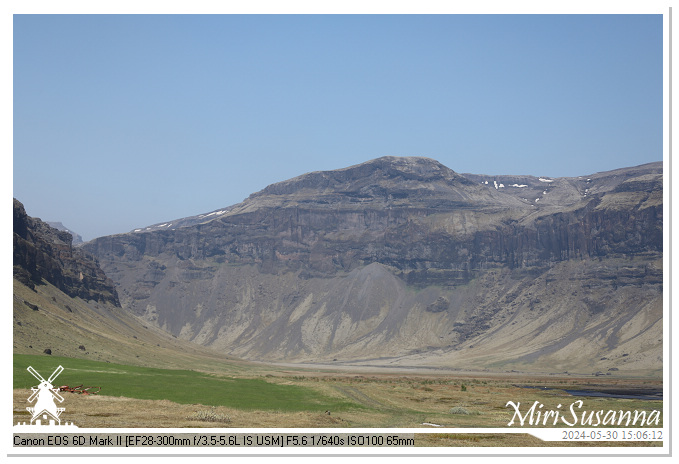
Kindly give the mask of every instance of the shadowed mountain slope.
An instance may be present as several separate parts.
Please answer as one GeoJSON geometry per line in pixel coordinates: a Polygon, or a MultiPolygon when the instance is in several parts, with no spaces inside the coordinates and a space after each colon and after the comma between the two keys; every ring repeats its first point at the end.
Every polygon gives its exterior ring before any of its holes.
{"type": "Polygon", "coordinates": [[[38,219],[27,216],[24,206],[14,198],[13,231],[13,255],[14,277],[31,288],[49,282],[70,296],[100,302],[107,302],[119,306],[118,296],[113,282],[107,278],[92,255],[72,245],[73,237],[69,232],[59,230],[38,219]]]}

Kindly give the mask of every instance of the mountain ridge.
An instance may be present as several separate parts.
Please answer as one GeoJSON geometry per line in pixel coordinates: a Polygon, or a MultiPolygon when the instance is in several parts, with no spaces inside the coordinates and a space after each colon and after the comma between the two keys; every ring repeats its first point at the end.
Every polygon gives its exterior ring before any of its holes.
{"type": "MultiPolygon", "coordinates": [[[[271,184],[263,189],[251,194],[243,201],[200,214],[170,220],[134,229],[126,233],[160,230],[171,230],[176,228],[196,225],[214,220],[242,205],[252,199],[269,195],[281,196],[300,185],[314,184],[307,179],[322,178],[328,186],[336,173],[359,172],[381,164],[396,161],[407,166],[409,160],[411,166],[437,166],[438,169],[452,173],[455,178],[468,185],[483,184],[490,189],[500,190],[522,200],[522,204],[545,205],[544,191],[549,188],[554,181],[564,183],[574,183],[580,187],[571,187],[568,204],[573,205],[589,194],[588,184],[593,179],[606,179],[593,193],[602,193],[610,191],[624,181],[627,177],[648,174],[653,176],[655,187],[662,187],[662,162],[652,162],[636,166],[605,171],[574,177],[558,177],[523,175],[497,175],[458,173],[431,158],[410,156],[406,157],[384,156],[341,169],[309,172],[289,179],[271,184]],[[542,204],[535,203],[535,198],[540,198],[542,204]]],[[[522,206],[514,202],[511,206],[522,206]]],[[[335,176],[334,181],[338,181],[335,176]]]]}
{"type": "Polygon", "coordinates": [[[533,369],[571,368],[579,362],[590,369],[617,368],[657,371],[662,367],[662,169],[660,163],[579,178],[527,178],[531,187],[501,187],[483,177],[463,176],[430,159],[385,157],[339,170],[309,173],[267,187],[236,205],[192,218],[184,227],[163,227],[95,239],[82,246],[96,256],[119,289],[122,307],[174,335],[246,359],[304,362],[390,358],[390,362],[445,363],[451,366],[468,361],[478,367],[519,365],[533,369]],[[636,354],[612,359],[602,354],[631,348],[630,341],[620,335],[631,324],[637,329],[636,338],[646,344],[636,354]],[[540,200],[522,199],[519,192],[540,187],[540,200]],[[567,357],[588,339],[588,349],[580,349],[580,360],[567,357]],[[565,323],[576,314],[581,322],[565,323]]]}

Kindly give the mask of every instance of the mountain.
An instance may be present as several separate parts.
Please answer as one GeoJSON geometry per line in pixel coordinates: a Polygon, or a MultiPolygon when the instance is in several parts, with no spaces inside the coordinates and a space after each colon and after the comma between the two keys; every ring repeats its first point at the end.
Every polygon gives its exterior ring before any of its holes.
{"type": "Polygon", "coordinates": [[[22,204],[14,198],[13,327],[13,353],[49,355],[149,366],[192,367],[203,366],[223,362],[225,358],[195,344],[177,339],[159,329],[145,324],[120,306],[114,284],[103,272],[94,257],[72,245],[70,233],[52,227],[39,219],[28,216],[22,204]]]}
{"type": "Polygon", "coordinates": [[[100,302],[108,302],[120,307],[114,284],[101,269],[93,256],[82,250],[72,247],[73,236],[68,232],[59,230],[36,218],[29,217],[21,203],[14,198],[13,213],[13,255],[14,277],[31,288],[49,282],[69,296],[100,302]]]}
{"type": "Polygon", "coordinates": [[[176,336],[245,359],[293,362],[365,363],[374,365],[431,366],[613,374],[657,374],[662,369],[663,202],[662,163],[657,163],[575,178],[462,175],[429,158],[384,157],[344,169],[310,173],[266,187],[240,203],[204,214],[89,241],[82,248],[96,256],[105,272],[116,284],[123,308],[176,336]]]}
{"type": "Polygon", "coordinates": [[[67,228],[60,222],[52,221],[46,221],[47,225],[58,230],[68,232],[72,237],[72,245],[77,246],[83,243],[82,237],[78,234],[67,228]]]}

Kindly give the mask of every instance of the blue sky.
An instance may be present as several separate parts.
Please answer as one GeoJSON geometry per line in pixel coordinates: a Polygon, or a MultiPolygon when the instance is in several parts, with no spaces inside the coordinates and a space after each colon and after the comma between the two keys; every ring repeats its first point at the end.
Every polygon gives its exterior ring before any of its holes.
{"type": "Polygon", "coordinates": [[[663,160],[663,19],[661,15],[305,15],[191,15],[187,16],[65,15],[16,15],[13,22],[13,193],[31,216],[62,222],[88,239],[205,212],[236,203],[269,184],[312,171],[341,168],[386,155],[431,157],[460,173],[573,176],[663,160]]]}

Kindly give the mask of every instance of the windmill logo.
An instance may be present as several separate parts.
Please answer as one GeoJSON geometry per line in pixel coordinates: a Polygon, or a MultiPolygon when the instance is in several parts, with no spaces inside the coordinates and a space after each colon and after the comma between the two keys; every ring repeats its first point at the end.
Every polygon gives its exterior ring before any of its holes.
{"type": "MultiPolygon", "coordinates": [[[[32,393],[28,399],[29,404],[35,402],[34,407],[27,407],[26,410],[32,415],[30,425],[34,426],[48,425],[52,426],[57,425],[61,426],[60,414],[66,409],[62,407],[58,407],[56,401],[62,403],[65,399],[58,393],[60,388],[54,388],[52,383],[64,369],[60,364],[46,381],[31,365],[26,369],[41,383],[36,387],[31,387],[32,393]],[[43,420],[49,421],[43,425],[43,420]]],[[[73,426],[73,423],[62,425],[73,426]]],[[[24,423],[19,425],[28,425],[24,423]]]]}

